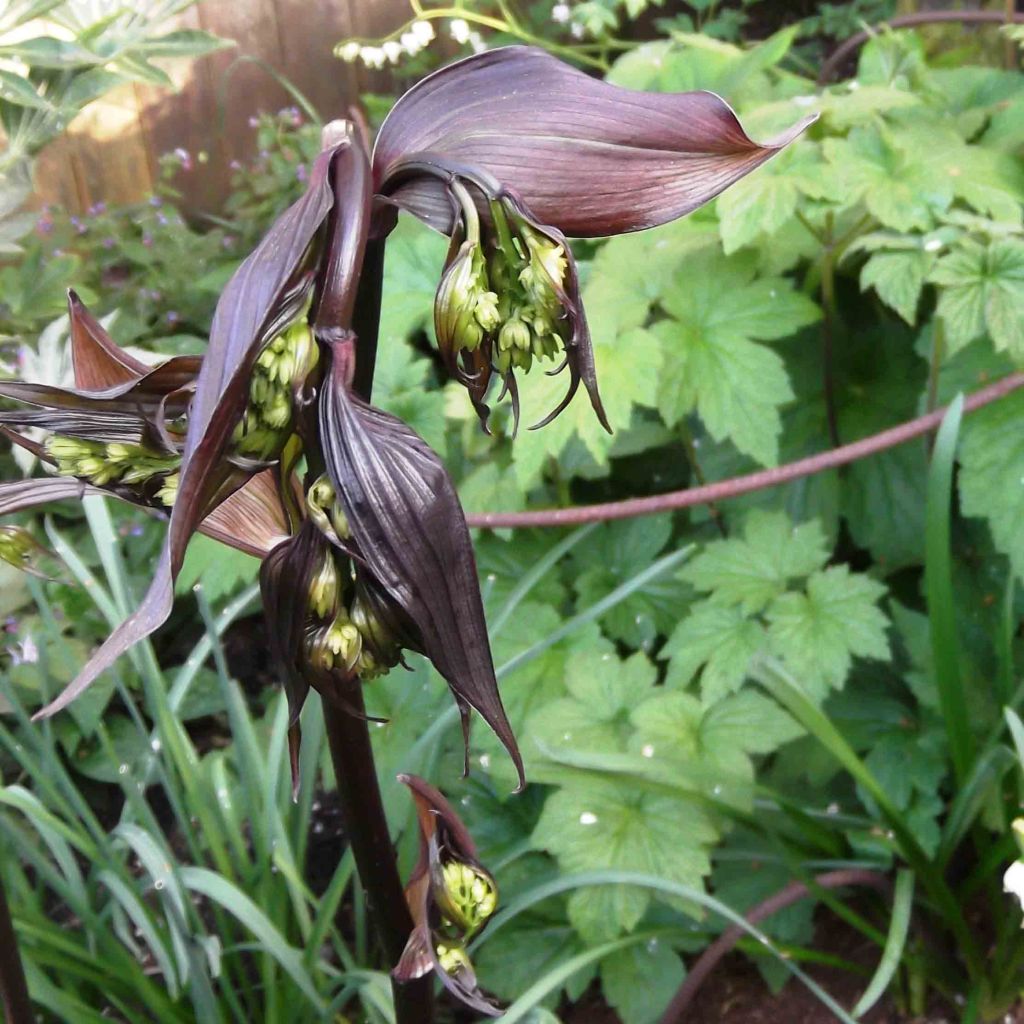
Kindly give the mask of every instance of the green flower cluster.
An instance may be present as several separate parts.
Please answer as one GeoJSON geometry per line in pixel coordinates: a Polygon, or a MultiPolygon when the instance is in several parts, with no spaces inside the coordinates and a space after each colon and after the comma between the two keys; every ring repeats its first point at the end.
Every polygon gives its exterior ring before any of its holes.
{"type": "Polygon", "coordinates": [[[262,461],[271,460],[279,456],[293,429],[294,395],[296,386],[302,382],[316,365],[318,350],[304,315],[266,345],[258,357],[250,379],[249,402],[232,438],[237,453],[262,461]]]}
{"type": "Polygon", "coordinates": [[[493,914],[497,907],[498,897],[497,885],[492,877],[483,869],[462,861],[450,860],[442,866],[443,885],[438,888],[437,897],[446,921],[461,932],[463,939],[467,940],[479,930],[493,914]]]}
{"type": "Polygon", "coordinates": [[[486,249],[479,239],[479,225],[471,219],[471,228],[445,274],[435,300],[435,327],[441,349],[450,354],[481,349],[498,372],[505,374],[514,368],[529,371],[534,359],[555,359],[563,346],[567,314],[562,297],[568,263],[564,245],[530,225],[501,199],[490,202],[494,234],[486,249]]]}
{"type": "Polygon", "coordinates": [[[323,671],[341,669],[367,680],[382,675],[399,660],[399,649],[378,620],[355,593],[350,562],[333,544],[350,537],[348,522],[328,478],[322,475],[307,491],[306,507],[310,517],[332,544],[325,552],[321,564],[310,583],[309,598],[309,613],[322,624],[310,634],[306,655],[314,666],[323,671]]]}
{"type": "Polygon", "coordinates": [[[181,455],[157,452],[141,444],[125,443],[107,443],[55,435],[45,442],[46,452],[54,459],[58,472],[62,475],[74,476],[98,486],[117,483],[140,487],[156,480],[161,481],[156,496],[165,506],[172,507],[176,495],[181,455]]]}

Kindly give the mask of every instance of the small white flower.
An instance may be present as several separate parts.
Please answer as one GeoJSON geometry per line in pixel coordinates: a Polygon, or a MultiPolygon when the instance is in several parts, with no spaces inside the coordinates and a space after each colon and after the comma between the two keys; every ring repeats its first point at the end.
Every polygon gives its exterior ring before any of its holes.
{"type": "Polygon", "coordinates": [[[470,29],[467,21],[461,18],[452,20],[449,25],[450,36],[457,42],[464,45],[470,40],[470,29]]]}
{"type": "Polygon", "coordinates": [[[584,26],[579,23],[573,23],[570,28],[570,34],[575,39],[583,39],[585,32],[584,26]]]}
{"type": "Polygon", "coordinates": [[[475,31],[471,31],[469,35],[468,41],[474,53],[480,53],[486,50],[487,48],[486,44],[481,34],[475,31]]]}
{"type": "Polygon", "coordinates": [[[416,35],[410,31],[402,34],[399,41],[401,47],[403,51],[410,56],[414,56],[422,49],[422,45],[416,35]]]}
{"type": "Polygon", "coordinates": [[[552,8],[551,17],[553,21],[560,24],[564,24],[569,21],[570,13],[570,9],[568,3],[558,3],[552,8]]]}
{"type": "Polygon", "coordinates": [[[384,55],[388,61],[393,64],[397,62],[404,52],[402,45],[398,41],[390,40],[383,43],[382,48],[384,55]]]}
{"type": "Polygon", "coordinates": [[[1005,871],[1003,882],[1005,892],[1013,894],[1021,903],[1024,908],[1024,861],[1017,860],[1005,871]]]}
{"type": "Polygon", "coordinates": [[[387,59],[385,52],[383,48],[367,46],[361,48],[360,55],[363,62],[368,68],[379,69],[383,67],[387,59]]]}
{"type": "Polygon", "coordinates": [[[430,21],[420,20],[413,23],[411,27],[411,32],[415,35],[421,46],[425,46],[431,42],[435,37],[435,31],[430,21]]]}
{"type": "Polygon", "coordinates": [[[923,247],[925,252],[934,252],[943,248],[943,241],[939,238],[932,238],[924,243],[923,247]]]}
{"type": "Polygon", "coordinates": [[[339,57],[344,61],[350,63],[358,59],[361,55],[362,48],[359,42],[351,41],[344,44],[338,51],[339,57]]]}

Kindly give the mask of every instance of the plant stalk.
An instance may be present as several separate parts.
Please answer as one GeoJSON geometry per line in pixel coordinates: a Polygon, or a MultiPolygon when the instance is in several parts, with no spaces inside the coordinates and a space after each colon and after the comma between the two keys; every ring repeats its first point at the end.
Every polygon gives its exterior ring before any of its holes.
{"type": "MultiPolygon", "coordinates": [[[[336,778],[344,826],[364,893],[366,908],[390,968],[397,964],[413,929],[380,792],[360,680],[355,679],[344,694],[345,708],[324,700],[325,727],[336,778]]],[[[356,337],[356,362],[352,389],[366,401],[370,400],[376,354],[382,293],[385,242],[383,238],[367,240],[352,317],[352,327],[356,337]]],[[[433,978],[430,974],[404,985],[391,978],[397,1024],[430,1024],[433,1019],[433,978]]]]}
{"type": "MultiPolygon", "coordinates": [[[[542,509],[517,512],[490,512],[466,516],[468,524],[476,528],[562,527],[631,518],[721,501],[783,484],[851,463],[897,446],[936,430],[947,410],[940,408],[916,418],[845,445],[779,466],[696,487],[656,495],[561,509],[542,509]]],[[[1015,372],[967,396],[963,412],[968,413],[1003,398],[1024,386],[1024,372],[1015,372]]]]}
{"type": "MultiPolygon", "coordinates": [[[[378,782],[367,720],[357,716],[365,714],[361,683],[356,679],[344,696],[349,708],[336,707],[329,699],[323,702],[326,732],[336,777],[344,827],[354,858],[368,913],[389,966],[397,964],[414,927],[405,899],[378,782]]],[[[433,996],[432,975],[402,985],[392,979],[397,1024],[429,1024],[433,1019],[433,996]]]]}
{"type": "Polygon", "coordinates": [[[821,285],[823,314],[822,321],[822,382],[829,437],[832,448],[839,448],[841,443],[838,425],[834,375],[834,340],[836,315],[835,280],[836,251],[833,222],[831,213],[828,218],[825,247],[822,260],[821,285]]]}
{"type": "Polygon", "coordinates": [[[34,1017],[23,968],[18,949],[17,939],[6,898],[2,877],[0,877],[0,1003],[3,1007],[6,1024],[34,1024],[34,1017]]]}

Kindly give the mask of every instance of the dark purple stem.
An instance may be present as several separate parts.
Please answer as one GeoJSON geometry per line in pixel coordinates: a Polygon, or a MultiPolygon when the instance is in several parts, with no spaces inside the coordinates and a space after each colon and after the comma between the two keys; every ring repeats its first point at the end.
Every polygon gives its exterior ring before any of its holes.
{"type": "Polygon", "coordinates": [[[19,953],[17,939],[6,898],[2,878],[0,878],[0,1004],[3,1008],[7,1024],[34,1024],[34,1017],[23,968],[19,953]]]}
{"type": "MultiPolygon", "coordinates": [[[[846,445],[783,465],[699,487],[652,496],[564,509],[486,513],[466,516],[469,526],[481,528],[504,528],[573,526],[594,522],[631,518],[717,502],[782,484],[856,461],[899,445],[935,430],[939,426],[946,411],[944,407],[889,429],[846,445]]],[[[971,412],[1006,396],[1024,385],[1024,373],[1016,372],[966,397],[964,412],[971,412]]]]}
{"type": "Polygon", "coordinates": [[[895,17],[872,27],[871,31],[862,31],[844,41],[823,64],[817,80],[819,85],[824,85],[833,77],[845,60],[882,29],[908,28],[927,24],[950,23],[977,24],[997,24],[1024,23],[1024,14],[1016,14],[975,10],[971,11],[930,11],[914,13],[895,17]]]}
{"type": "MultiPolygon", "coordinates": [[[[747,933],[738,925],[733,925],[705,950],[689,972],[685,980],[660,1018],[659,1024],[679,1024],[701,986],[718,964],[747,933]]],[[[889,880],[880,873],[863,869],[844,869],[818,875],[814,879],[814,887],[825,889],[852,887],[868,887],[884,892],[890,888],[889,880]]],[[[754,925],[814,893],[813,888],[802,882],[793,882],[756,906],[744,916],[747,922],[754,925]]]]}
{"type": "MultiPolygon", "coordinates": [[[[355,679],[345,695],[345,709],[324,700],[325,725],[347,835],[374,930],[382,946],[389,969],[397,965],[413,929],[380,792],[360,681],[355,679]]],[[[356,339],[356,361],[353,390],[368,402],[372,388],[383,281],[384,239],[367,240],[367,209],[351,211],[342,204],[345,182],[337,181],[338,200],[328,227],[328,261],[314,327],[320,340],[337,342],[352,331],[356,339]]],[[[430,1024],[434,1016],[433,982],[430,975],[404,984],[391,979],[397,1024],[430,1024]]],[[[309,458],[311,475],[316,476],[323,468],[318,454],[309,458]]],[[[368,173],[368,166],[357,160],[357,173],[368,173]]]]}

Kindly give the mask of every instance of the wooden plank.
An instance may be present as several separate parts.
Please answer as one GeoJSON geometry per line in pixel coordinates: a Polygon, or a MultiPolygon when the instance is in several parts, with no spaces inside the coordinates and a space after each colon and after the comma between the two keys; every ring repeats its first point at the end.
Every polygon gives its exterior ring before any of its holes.
{"type": "Polygon", "coordinates": [[[333,56],[333,46],[350,35],[377,36],[402,23],[409,17],[408,0],[205,0],[179,17],[182,27],[204,28],[238,45],[193,62],[175,62],[166,66],[178,89],[174,92],[141,85],[127,88],[89,108],[39,160],[36,187],[42,201],[57,203],[79,213],[101,199],[109,204],[138,200],[148,193],[156,183],[160,156],[181,146],[193,156],[193,170],[178,175],[174,183],[184,194],[186,207],[195,211],[218,209],[229,191],[231,161],[252,157],[256,143],[249,119],[261,111],[272,111],[294,104],[287,91],[263,66],[237,61],[240,56],[257,57],[297,86],[325,119],[343,116],[362,90],[385,91],[393,85],[391,75],[343,63],[333,56]],[[209,155],[209,161],[201,165],[194,159],[201,150],[209,155]]]}

